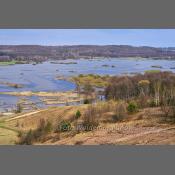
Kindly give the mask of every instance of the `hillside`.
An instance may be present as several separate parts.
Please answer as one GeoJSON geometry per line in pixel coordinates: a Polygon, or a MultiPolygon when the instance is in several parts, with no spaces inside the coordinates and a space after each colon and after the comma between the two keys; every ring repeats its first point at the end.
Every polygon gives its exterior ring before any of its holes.
{"type": "Polygon", "coordinates": [[[137,74],[133,76],[123,76],[103,77],[92,75],[83,76],[83,75],[73,79],[80,85],[85,85],[85,82],[89,82],[88,86],[82,89],[78,88],[79,96],[81,93],[86,96],[83,104],[75,106],[71,105],[69,106],[49,107],[46,109],[40,109],[29,112],[24,112],[18,109],[15,113],[8,116],[1,116],[0,121],[0,129],[2,133],[0,136],[0,144],[6,144],[35,145],[39,144],[60,145],[91,145],[112,144],[116,145],[121,144],[143,144],[175,144],[175,74],[171,72],[150,71],[143,74],[137,74]],[[102,80],[107,82],[103,93],[105,96],[105,100],[97,99],[95,101],[91,101],[89,97],[93,98],[96,96],[93,87],[100,84],[102,80]]]}
{"type": "MultiPolygon", "coordinates": [[[[137,113],[133,115],[129,115],[125,120],[118,122],[113,122],[111,115],[107,113],[103,116],[103,120],[101,120],[99,127],[100,129],[95,130],[86,132],[87,131],[83,131],[78,133],[74,133],[73,131],[62,133],[52,133],[45,137],[43,141],[34,143],[34,144],[55,145],[93,145],[110,144],[116,145],[125,144],[132,145],[139,144],[143,145],[148,144],[175,144],[175,125],[165,122],[163,122],[160,116],[160,108],[146,108],[148,109],[141,110],[137,113]],[[104,122],[104,117],[107,122],[104,122]]],[[[35,129],[38,125],[41,118],[51,121],[56,125],[58,124],[60,120],[69,120],[73,122],[72,116],[73,116],[78,108],[82,113],[87,107],[87,105],[76,107],[75,106],[63,107],[57,107],[35,112],[36,113],[21,114],[10,118],[5,118],[2,126],[2,120],[0,128],[5,136],[6,137],[0,136],[0,144],[12,144],[18,140],[16,130],[21,130],[25,131],[31,129],[35,129]]]]}
{"type": "Polygon", "coordinates": [[[137,47],[125,45],[107,45],[103,46],[93,45],[85,45],[63,46],[50,46],[30,45],[0,45],[0,61],[9,61],[13,59],[21,61],[22,60],[44,61],[50,59],[57,59],[78,58],[83,58],[104,57],[143,57],[150,58],[148,57],[159,58],[175,58],[175,50],[172,48],[157,48],[144,46],[140,47],[137,47]]]}

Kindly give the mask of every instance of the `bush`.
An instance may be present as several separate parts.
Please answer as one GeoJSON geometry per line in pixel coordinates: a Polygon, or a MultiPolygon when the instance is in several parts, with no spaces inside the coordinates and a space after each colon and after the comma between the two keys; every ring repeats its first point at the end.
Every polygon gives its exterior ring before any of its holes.
{"type": "Polygon", "coordinates": [[[71,123],[68,121],[63,120],[63,121],[60,122],[59,127],[59,131],[64,132],[72,130],[71,129],[71,123]]]}
{"type": "Polygon", "coordinates": [[[83,122],[83,126],[85,130],[85,131],[89,131],[93,130],[94,127],[98,126],[99,122],[98,120],[99,116],[98,116],[99,114],[97,110],[96,106],[94,106],[90,105],[87,109],[84,114],[83,122]]]}
{"type": "Polygon", "coordinates": [[[161,98],[160,103],[161,111],[163,112],[163,116],[166,118],[172,115],[173,112],[172,108],[173,110],[174,102],[174,97],[170,97],[172,96],[168,93],[168,90],[165,91],[167,92],[163,92],[161,98]]]}
{"type": "Polygon", "coordinates": [[[18,131],[18,137],[22,137],[23,133],[22,131],[18,131]]]}
{"type": "Polygon", "coordinates": [[[156,107],[157,106],[154,99],[152,99],[148,101],[149,107],[156,107]]]}
{"type": "Polygon", "coordinates": [[[128,105],[127,110],[129,113],[133,113],[138,111],[138,107],[136,103],[134,102],[130,102],[128,105]]]}
{"type": "Polygon", "coordinates": [[[112,102],[110,101],[106,102],[108,103],[102,103],[101,108],[101,112],[104,113],[113,111],[114,106],[112,102]]]}
{"type": "Polygon", "coordinates": [[[151,98],[148,96],[144,96],[143,94],[141,95],[136,99],[136,103],[138,104],[138,108],[146,108],[152,106],[150,105],[154,105],[152,102],[151,98]]]}
{"type": "Polygon", "coordinates": [[[78,109],[75,115],[75,119],[79,119],[81,117],[81,113],[78,109]]]}
{"type": "Polygon", "coordinates": [[[23,109],[22,106],[22,104],[21,103],[17,103],[16,108],[16,109],[15,113],[21,113],[23,109]]]}
{"type": "Polygon", "coordinates": [[[52,123],[48,121],[46,124],[45,128],[44,129],[46,133],[50,133],[53,129],[52,123]]]}
{"type": "Polygon", "coordinates": [[[83,90],[84,92],[87,96],[92,94],[94,91],[94,89],[92,85],[88,83],[84,85],[83,90]]]}
{"type": "Polygon", "coordinates": [[[126,116],[126,105],[125,104],[121,102],[122,103],[117,104],[115,111],[115,115],[113,117],[114,121],[119,121],[123,120],[126,116]]]}
{"type": "Polygon", "coordinates": [[[48,121],[47,122],[43,119],[41,119],[37,129],[33,130],[30,130],[26,133],[19,132],[18,135],[18,136],[20,139],[18,143],[18,144],[25,145],[30,145],[34,143],[34,142],[41,141],[45,138],[46,135],[52,131],[53,127],[52,128],[52,123],[48,121]]]}
{"type": "Polygon", "coordinates": [[[90,100],[89,99],[85,99],[84,102],[84,104],[90,104],[90,100]]]}
{"type": "Polygon", "coordinates": [[[20,138],[19,142],[16,144],[25,145],[32,145],[35,139],[34,140],[34,135],[32,130],[30,130],[26,133],[19,132],[18,135],[19,139],[20,138]]]}

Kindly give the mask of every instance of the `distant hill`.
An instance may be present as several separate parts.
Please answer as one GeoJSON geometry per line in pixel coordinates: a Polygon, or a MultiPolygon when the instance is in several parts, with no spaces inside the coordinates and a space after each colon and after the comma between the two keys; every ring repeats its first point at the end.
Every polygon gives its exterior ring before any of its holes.
{"type": "Polygon", "coordinates": [[[84,45],[62,46],[51,46],[29,45],[0,45],[0,61],[5,61],[14,59],[17,60],[25,60],[44,61],[49,59],[53,59],[58,60],[56,59],[78,58],[84,58],[105,57],[129,57],[160,58],[166,58],[175,59],[175,48],[171,47],[163,48],[148,47],[148,46],[137,47],[126,45],[106,45],[102,46],[96,45],[84,45]]]}

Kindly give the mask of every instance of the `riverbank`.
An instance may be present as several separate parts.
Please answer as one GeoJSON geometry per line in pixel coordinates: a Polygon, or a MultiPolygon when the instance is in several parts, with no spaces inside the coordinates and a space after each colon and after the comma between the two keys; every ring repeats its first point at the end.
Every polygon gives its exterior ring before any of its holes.
{"type": "Polygon", "coordinates": [[[78,105],[83,104],[85,99],[87,100],[91,100],[96,98],[95,97],[93,94],[90,96],[88,96],[82,93],[77,93],[76,91],[58,92],[37,92],[25,91],[23,92],[0,92],[0,95],[5,95],[17,97],[18,99],[12,110],[2,112],[1,115],[5,116],[9,116],[14,114],[19,106],[20,108],[20,112],[24,112],[23,111],[27,112],[39,109],[47,108],[50,106],[59,106],[78,105]]]}

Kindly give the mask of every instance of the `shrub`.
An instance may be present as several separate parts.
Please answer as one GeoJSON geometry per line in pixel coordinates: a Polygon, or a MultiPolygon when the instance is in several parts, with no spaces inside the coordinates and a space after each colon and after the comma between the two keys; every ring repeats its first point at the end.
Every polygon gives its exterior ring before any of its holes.
{"type": "Polygon", "coordinates": [[[174,101],[174,97],[170,95],[172,94],[168,92],[168,90],[167,90],[163,92],[162,92],[161,96],[162,95],[160,99],[161,99],[160,102],[161,111],[163,112],[163,116],[166,118],[170,116],[171,113],[172,115],[173,111],[174,101]]]}
{"type": "Polygon", "coordinates": [[[79,77],[84,77],[84,75],[83,74],[79,74],[79,77]]]}
{"type": "Polygon", "coordinates": [[[156,104],[154,99],[150,99],[152,100],[148,100],[149,107],[156,107],[156,104]]]}
{"type": "Polygon", "coordinates": [[[84,92],[87,96],[92,94],[94,91],[94,89],[92,85],[88,83],[83,86],[83,90],[84,92]]]}
{"type": "Polygon", "coordinates": [[[83,143],[83,141],[77,141],[76,140],[75,145],[82,145],[83,143]]]}
{"type": "Polygon", "coordinates": [[[52,127],[52,123],[48,121],[47,122],[43,119],[41,119],[39,124],[38,127],[34,130],[30,130],[26,133],[19,132],[18,135],[18,136],[20,139],[18,143],[19,144],[26,145],[30,145],[34,143],[34,142],[41,141],[44,139],[47,134],[51,132],[53,128],[52,127]]]}
{"type": "Polygon", "coordinates": [[[171,107],[169,106],[161,105],[161,110],[163,113],[163,117],[167,118],[171,112],[171,107]]]}
{"type": "Polygon", "coordinates": [[[18,136],[19,138],[23,136],[23,132],[22,131],[18,131],[18,136]]]}
{"type": "Polygon", "coordinates": [[[75,119],[79,119],[81,117],[81,113],[78,109],[75,115],[75,119]]]}
{"type": "Polygon", "coordinates": [[[90,100],[89,99],[85,99],[84,102],[84,104],[90,104],[90,100]]]}
{"type": "Polygon", "coordinates": [[[138,107],[136,103],[134,102],[130,102],[128,105],[127,109],[129,113],[133,113],[138,111],[138,107]]]}
{"type": "Polygon", "coordinates": [[[46,124],[45,128],[44,129],[46,133],[50,133],[53,129],[52,123],[48,121],[46,124]]]}
{"type": "Polygon", "coordinates": [[[101,114],[102,116],[103,113],[110,112],[115,112],[116,106],[116,102],[115,102],[111,100],[106,102],[102,103],[104,102],[98,103],[96,104],[96,108],[97,112],[101,114]]]}
{"type": "Polygon", "coordinates": [[[83,126],[85,130],[85,131],[89,131],[93,130],[94,127],[98,126],[99,122],[98,119],[99,115],[98,117],[99,114],[98,114],[96,106],[94,106],[90,105],[87,109],[84,114],[83,122],[83,126]]]}
{"type": "Polygon", "coordinates": [[[16,144],[25,145],[32,145],[34,140],[35,140],[34,137],[34,135],[32,130],[30,130],[26,133],[22,133],[21,131],[18,135],[20,138],[19,142],[16,144]]]}
{"type": "Polygon", "coordinates": [[[172,117],[171,117],[173,122],[175,122],[175,105],[173,103],[172,108],[172,117]]]}
{"type": "Polygon", "coordinates": [[[27,145],[29,145],[33,144],[33,140],[35,139],[34,132],[31,130],[30,129],[26,136],[24,140],[25,141],[27,145]]]}
{"type": "Polygon", "coordinates": [[[115,115],[113,117],[114,121],[119,121],[123,120],[126,116],[126,105],[124,103],[120,102],[121,103],[117,104],[115,111],[115,115]]]}
{"type": "Polygon", "coordinates": [[[149,96],[144,96],[142,93],[136,100],[137,105],[138,103],[138,108],[143,108],[150,107],[151,105],[155,105],[150,103],[152,103],[152,101],[149,96]]]}
{"type": "Polygon", "coordinates": [[[63,121],[60,122],[59,127],[59,131],[64,132],[72,130],[71,129],[71,123],[68,121],[63,120],[63,121]]]}
{"type": "Polygon", "coordinates": [[[16,111],[14,112],[18,113],[21,113],[22,111],[22,104],[21,103],[17,103],[16,107],[16,111]]]}

